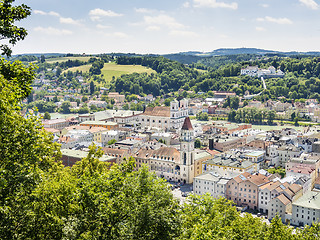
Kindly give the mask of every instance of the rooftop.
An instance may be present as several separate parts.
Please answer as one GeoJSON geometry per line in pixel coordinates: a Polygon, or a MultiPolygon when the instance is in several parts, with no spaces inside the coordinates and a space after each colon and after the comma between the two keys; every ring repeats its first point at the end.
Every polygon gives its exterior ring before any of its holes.
{"type": "MultiPolygon", "coordinates": [[[[83,159],[83,158],[87,157],[88,153],[88,152],[77,150],[65,149],[61,149],[62,156],[63,155],[71,157],[83,159]]],[[[99,160],[99,161],[106,162],[116,159],[114,157],[106,156],[108,155],[103,155],[99,160]]]]}
{"type": "Polygon", "coordinates": [[[307,208],[316,209],[320,210],[320,192],[309,191],[305,193],[304,194],[304,195],[294,202],[293,201],[293,205],[294,205],[307,208]]]}
{"type": "Polygon", "coordinates": [[[189,117],[186,117],[183,124],[182,129],[183,130],[193,130],[193,128],[189,117]]]}

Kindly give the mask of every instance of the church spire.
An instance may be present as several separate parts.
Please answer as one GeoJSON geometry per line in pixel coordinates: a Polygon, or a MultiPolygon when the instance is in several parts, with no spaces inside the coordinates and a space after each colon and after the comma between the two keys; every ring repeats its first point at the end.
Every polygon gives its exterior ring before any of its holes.
{"type": "Polygon", "coordinates": [[[186,117],[183,124],[182,129],[183,130],[193,130],[193,128],[189,117],[186,117]]]}

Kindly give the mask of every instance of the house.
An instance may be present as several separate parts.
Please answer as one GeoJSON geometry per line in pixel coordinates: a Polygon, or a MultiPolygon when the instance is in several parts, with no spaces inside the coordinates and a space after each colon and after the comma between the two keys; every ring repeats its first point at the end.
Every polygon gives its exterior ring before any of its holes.
{"type": "MultiPolygon", "coordinates": [[[[63,166],[71,167],[77,162],[83,159],[83,158],[87,157],[88,153],[88,152],[78,150],[62,149],[61,151],[62,155],[62,158],[61,158],[63,166]]],[[[103,155],[100,159],[99,157],[99,161],[104,162],[106,162],[112,164],[116,163],[116,158],[111,156],[103,155]]]]}
{"type": "Polygon", "coordinates": [[[213,148],[217,150],[223,152],[232,149],[244,146],[246,143],[246,139],[244,138],[228,136],[229,135],[220,135],[212,139],[213,148]]]}
{"type": "Polygon", "coordinates": [[[236,203],[237,206],[246,207],[250,209],[257,210],[258,208],[258,200],[259,187],[270,182],[268,177],[260,173],[256,173],[252,175],[247,172],[245,172],[236,177],[235,177],[228,181],[227,185],[226,194],[227,199],[232,200],[236,203]]]}
{"type": "Polygon", "coordinates": [[[114,122],[110,122],[96,121],[87,121],[80,123],[80,126],[98,127],[102,127],[107,129],[109,130],[113,130],[117,128],[118,128],[118,124],[114,122]]]}
{"type": "Polygon", "coordinates": [[[307,225],[311,226],[313,223],[320,222],[320,192],[316,191],[308,191],[301,197],[292,203],[292,217],[291,224],[294,225],[299,226],[303,226],[307,225]]]}
{"type": "Polygon", "coordinates": [[[122,95],[116,92],[111,92],[108,94],[108,98],[110,99],[114,99],[116,102],[120,103],[123,103],[125,100],[125,95],[122,95]]]}
{"type": "Polygon", "coordinates": [[[46,128],[52,128],[56,129],[61,130],[64,128],[69,126],[69,121],[68,121],[65,119],[53,119],[51,120],[43,120],[42,123],[45,129],[46,128]]]}
{"type": "Polygon", "coordinates": [[[99,108],[104,108],[108,105],[107,104],[105,101],[101,101],[91,100],[87,103],[88,107],[91,107],[93,105],[99,108]]]}
{"type": "Polygon", "coordinates": [[[211,172],[215,172],[219,170],[219,171],[232,172],[239,174],[246,172],[250,172],[250,173],[258,171],[258,165],[248,160],[238,159],[230,155],[226,154],[219,154],[221,155],[216,155],[211,159],[207,160],[202,163],[202,172],[210,171],[211,172]]]}
{"type": "Polygon", "coordinates": [[[215,198],[224,197],[226,196],[226,187],[227,183],[230,179],[230,177],[228,178],[221,176],[220,175],[208,172],[198,176],[194,178],[193,185],[193,189],[194,193],[198,195],[202,195],[208,193],[215,198]]]}

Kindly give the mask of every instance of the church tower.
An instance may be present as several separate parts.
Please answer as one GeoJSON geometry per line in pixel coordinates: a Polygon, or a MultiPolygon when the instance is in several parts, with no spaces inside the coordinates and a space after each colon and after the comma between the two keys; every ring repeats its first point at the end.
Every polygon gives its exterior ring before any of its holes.
{"type": "Polygon", "coordinates": [[[194,162],[195,158],[194,151],[194,130],[193,128],[189,117],[186,117],[182,126],[180,136],[180,172],[182,181],[189,184],[193,182],[194,172],[194,162]]]}

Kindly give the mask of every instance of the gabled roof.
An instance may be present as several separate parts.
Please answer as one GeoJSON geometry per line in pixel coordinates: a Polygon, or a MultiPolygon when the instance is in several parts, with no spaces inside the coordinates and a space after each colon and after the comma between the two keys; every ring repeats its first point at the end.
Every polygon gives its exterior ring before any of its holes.
{"type": "Polygon", "coordinates": [[[168,107],[156,106],[154,107],[148,107],[146,108],[144,113],[142,114],[144,115],[153,116],[166,117],[170,117],[170,108],[168,107]]]}
{"type": "Polygon", "coordinates": [[[193,128],[189,117],[186,117],[183,124],[182,129],[183,130],[193,130],[193,128]]]}
{"type": "Polygon", "coordinates": [[[279,202],[281,202],[285,205],[287,205],[292,202],[283,194],[280,195],[275,198],[281,201],[279,202]]]}

